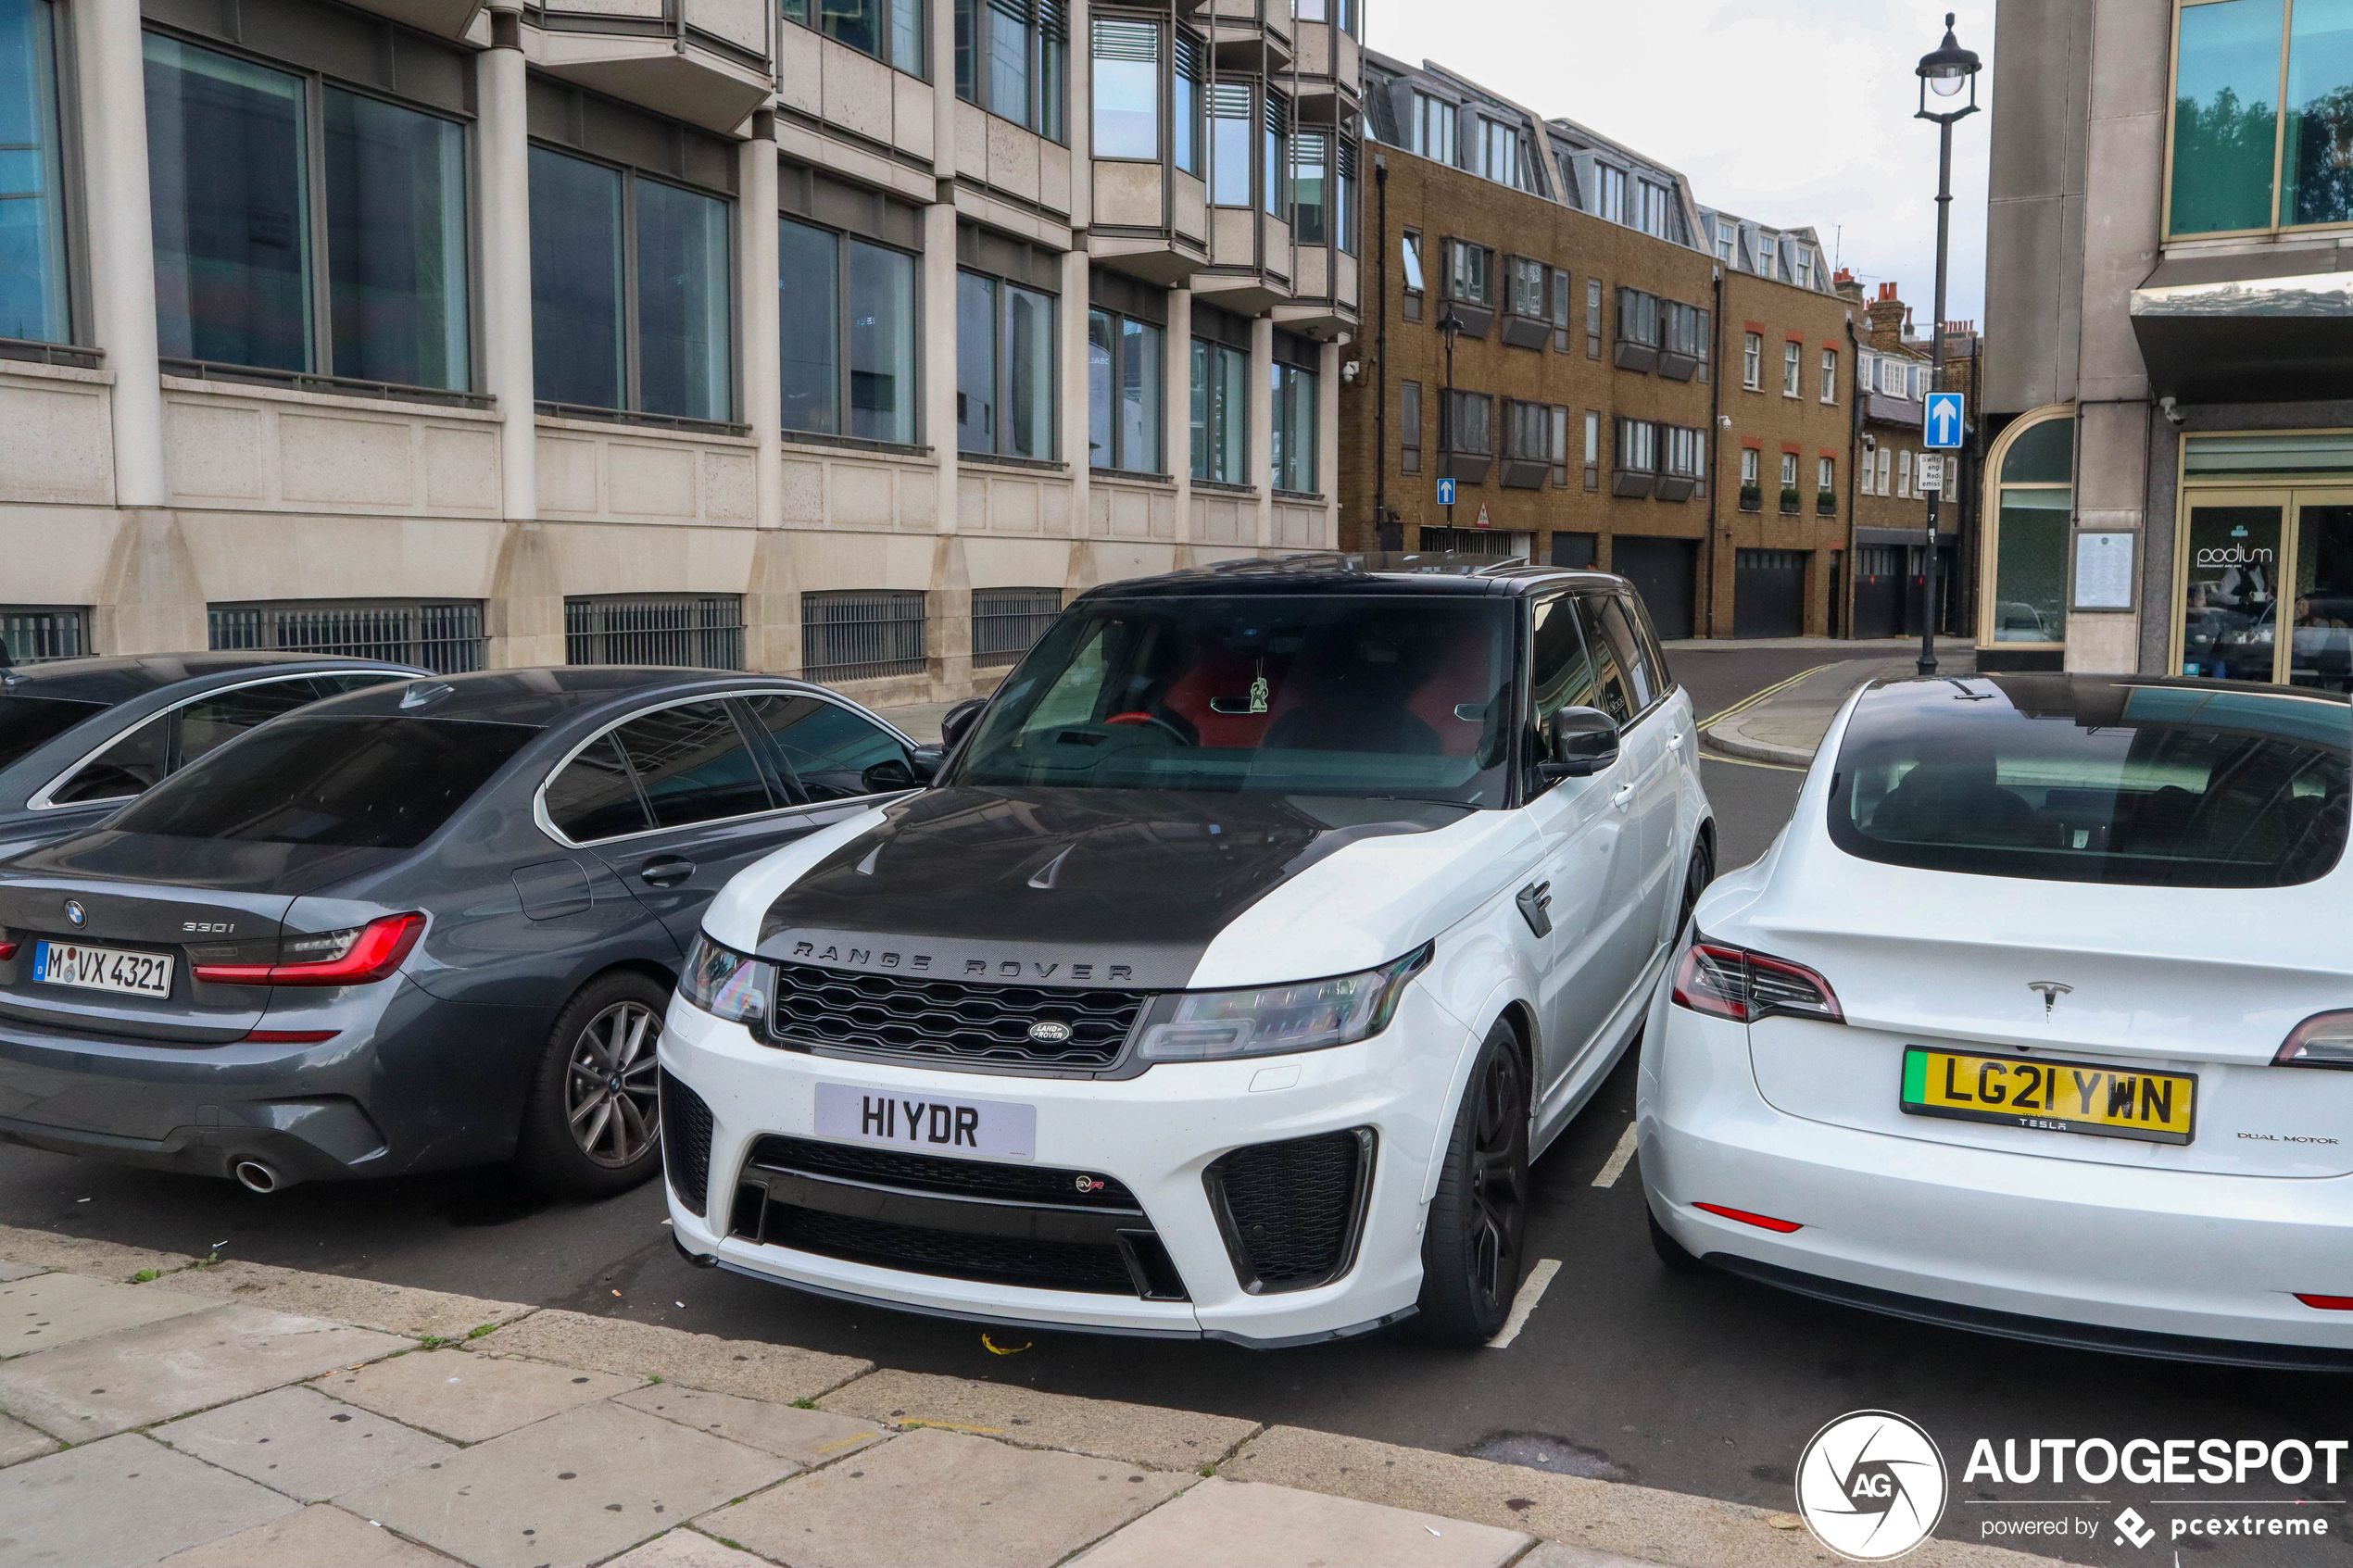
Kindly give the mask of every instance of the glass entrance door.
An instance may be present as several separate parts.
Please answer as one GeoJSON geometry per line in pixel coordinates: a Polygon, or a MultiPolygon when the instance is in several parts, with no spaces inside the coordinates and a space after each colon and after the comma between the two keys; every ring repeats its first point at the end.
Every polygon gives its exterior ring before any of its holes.
{"type": "Polygon", "coordinates": [[[2294,585],[2287,608],[2290,629],[2283,652],[2281,679],[2297,685],[2339,692],[2353,689],[2353,495],[2296,495],[2296,523],[2284,582],[2294,585]]]}
{"type": "Polygon", "coordinates": [[[2183,579],[2181,672],[2189,675],[2267,683],[2275,681],[2277,600],[2283,568],[2284,497],[2243,498],[2217,495],[2189,508],[2183,579]]]}

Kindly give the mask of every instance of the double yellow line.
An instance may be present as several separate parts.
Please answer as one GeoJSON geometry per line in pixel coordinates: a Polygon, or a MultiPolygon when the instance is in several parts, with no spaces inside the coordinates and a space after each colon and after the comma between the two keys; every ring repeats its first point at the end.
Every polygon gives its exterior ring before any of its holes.
{"type": "Polygon", "coordinates": [[[1763,702],[1791,689],[1814,675],[1835,667],[1840,661],[1831,661],[1802,671],[1756,692],[1718,713],[1700,721],[1700,728],[1704,732],[1718,723],[1744,713],[1763,702]]]}

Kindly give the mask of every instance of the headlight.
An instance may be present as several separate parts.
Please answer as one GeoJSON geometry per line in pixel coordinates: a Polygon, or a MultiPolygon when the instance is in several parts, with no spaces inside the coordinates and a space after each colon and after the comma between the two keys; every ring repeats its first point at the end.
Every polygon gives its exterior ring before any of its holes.
{"type": "Polygon", "coordinates": [[[1428,963],[1435,945],[1427,943],[1414,952],[1379,968],[1337,977],[1245,990],[1166,994],[1153,1000],[1137,1049],[1140,1061],[1213,1060],[1305,1051],[1345,1045],[1367,1038],[1388,1027],[1405,985],[1428,963]]]}
{"type": "Polygon", "coordinates": [[[721,1018],[744,1024],[763,1021],[769,1013],[774,976],[774,966],[715,943],[698,933],[680,979],[678,993],[691,1004],[721,1018]]]}

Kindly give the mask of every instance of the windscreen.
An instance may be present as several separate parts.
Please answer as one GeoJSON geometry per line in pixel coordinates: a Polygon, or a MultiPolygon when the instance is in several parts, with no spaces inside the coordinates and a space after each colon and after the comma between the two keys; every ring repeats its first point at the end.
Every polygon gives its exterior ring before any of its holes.
{"type": "Polygon", "coordinates": [[[1399,595],[1107,599],[1072,607],[1015,670],[949,784],[1252,792],[1434,800],[1487,808],[1504,805],[1516,616],[1508,599],[1399,595]]]}
{"type": "Polygon", "coordinates": [[[2316,880],[2336,866],[2347,844],[2348,756],[2353,717],[2342,699],[2032,676],[1906,684],[1873,694],[1857,709],[1840,750],[1828,823],[1834,842],[1849,853],[1883,863],[1980,875],[2173,887],[2246,888],[2284,886],[2316,880]]]}
{"type": "Polygon", "coordinates": [[[6,768],[66,730],[105,710],[107,704],[82,701],[19,696],[0,696],[0,768],[6,768]]]}
{"type": "Polygon", "coordinates": [[[297,716],[270,723],[220,748],[149,792],[107,824],[120,832],[244,841],[397,849],[414,847],[441,826],[539,731],[531,726],[397,717],[344,718],[297,716]]]}

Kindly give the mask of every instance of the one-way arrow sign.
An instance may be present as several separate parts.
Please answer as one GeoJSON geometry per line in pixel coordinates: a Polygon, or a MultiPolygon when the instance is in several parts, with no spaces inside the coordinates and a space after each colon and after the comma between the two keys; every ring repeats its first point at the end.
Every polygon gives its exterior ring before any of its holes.
{"type": "Polygon", "coordinates": [[[1961,446],[1964,423],[1964,395],[1957,392],[1931,392],[1927,396],[1925,414],[1925,445],[1938,449],[1957,449],[1961,446]]]}

